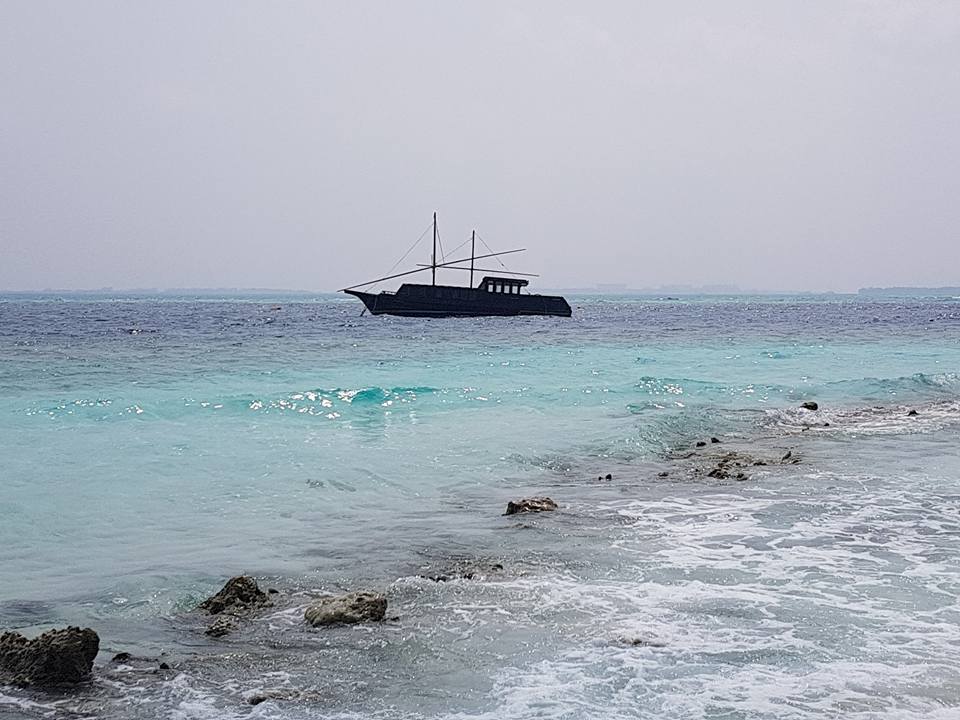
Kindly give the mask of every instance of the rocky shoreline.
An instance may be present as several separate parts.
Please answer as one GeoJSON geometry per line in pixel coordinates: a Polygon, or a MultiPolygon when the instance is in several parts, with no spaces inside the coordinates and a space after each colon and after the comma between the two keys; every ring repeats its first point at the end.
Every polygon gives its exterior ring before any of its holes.
{"type": "MultiPolygon", "coordinates": [[[[389,616],[390,604],[388,594],[378,589],[358,588],[340,594],[288,593],[269,587],[263,590],[253,576],[241,575],[228,579],[222,588],[186,614],[201,624],[203,634],[213,642],[226,642],[269,613],[282,612],[296,613],[305,632],[319,632],[340,626],[365,625],[372,627],[401,620],[397,615],[389,616]]],[[[100,649],[100,637],[92,628],[70,627],[50,630],[30,639],[14,631],[0,635],[0,685],[61,692],[71,687],[82,687],[96,677],[95,661],[100,649]]],[[[774,448],[723,436],[711,436],[683,449],[676,449],[665,458],[668,467],[655,474],[657,479],[672,482],[679,480],[739,485],[781,466],[793,466],[805,460],[797,448],[774,448]]],[[[501,562],[461,560],[444,567],[430,569],[419,577],[437,583],[478,580],[507,572],[501,562]]],[[[112,671],[124,666],[154,673],[177,670],[177,663],[160,657],[139,657],[120,651],[99,669],[112,671]]],[[[503,516],[563,514],[564,510],[553,498],[541,494],[508,501],[503,516]]],[[[665,648],[664,640],[636,635],[618,640],[627,647],[665,648]]],[[[291,691],[250,695],[248,702],[255,705],[266,700],[304,699],[304,695],[291,691]]],[[[803,421],[806,428],[829,427],[829,423],[817,422],[818,404],[806,401],[800,409],[811,417],[803,421]]],[[[597,482],[614,483],[611,472],[596,474],[597,482]]],[[[911,418],[919,414],[914,410],[908,411],[911,418]]]]}

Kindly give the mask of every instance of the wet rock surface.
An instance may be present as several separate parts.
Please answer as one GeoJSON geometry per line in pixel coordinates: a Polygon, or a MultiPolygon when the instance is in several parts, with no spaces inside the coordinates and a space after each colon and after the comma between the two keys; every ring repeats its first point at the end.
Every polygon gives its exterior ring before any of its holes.
{"type": "Polygon", "coordinates": [[[801,403],[800,407],[807,410],[814,411],[819,409],[818,403],[814,401],[806,401],[801,403]]]}
{"type": "Polygon", "coordinates": [[[260,610],[274,605],[268,594],[263,592],[253,578],[246,576],[237,576],[230,579],[219,592],[198,605],[197,609],[217,617],[203,633],[214,638],[221,638],[235,631],[239,626],[241,619],[248,618],[260,610]]]}
{"type": "Polygon", "coordinates": [[[342,624],[353,624],[365,622],[378,622],[384,619],[387,607],[387,598],[379,593],[367,591],[358,591],[339,596],[321,599],[306,609],[304,616],[306,622],[315,627],[342,624]]]}
{"type": "Polygon", "coordinates": [[[215,620],[205,631],[206,635],[216,638],[224,637],[234,631],[238,625],[236,618],[228,615],[222,615],[215,620]]]}
{"type": "Polygon", "coordinates": [[[636,647],[663,648],[667,646],[667,643],[652,636],[636,636],[636,637],[623,638],[622,642],[627,645],[636,647]]]}
{"type": "Polygon", "coordinates": [[[249,613],[269,605],[270,601],[266,593],[262,592],[254,579],[247,576],[237,576],[230,579],[218,593],[199,604],[197,609],[205,611],[212,615],[216,615],[227,612],[236,615],[249,613]]]}
{"type": "Polygon", "coordinates": [[[94,660],[99,650],[99,636],[90,628],[68,627],[64,629],[48,631],[31,640],[16,632],[7,632],[0,636],[0,681],[22,686],[51,686],[75,684],[88,678],[92,670],[94,660]]]}
{"type": "Polygon", "coordinates": [[[557,503],[550,498],[545,497],[534,497],[521,499],[517,501],[509,501],[504,515],[510,515],[524,513],[554,511],[558,509],[557,503]]]}
{"type": "Polygon", "coordinates": [[[436,582],[446,582],[458,580],[468,580],[481,579],[488,576],[502,573],[504,569],[503,563],[479,560],[464,559],[456,560],[434,566],[421,566],[418,576],[436,582]]]}
{"type": "Polygon", "coordinates": [[[751,447],[726,449],[722,451],[717,447],[715,451],[710,449],[720,443],[710,443],[707,450],[684,454],[674,454],[669,458],[676,465],[668,471],[662,471],[657,476],[662,478],[676,475],[675,471],[683,470],[687,478],[706,478],[723,481],[743,481],[751,479],[748,470],[765,467],[800,463],[800,458],[796,457],[791,450],[782,455],[772,455],[769,448],[761,456],[758,449],[751,447]]]}

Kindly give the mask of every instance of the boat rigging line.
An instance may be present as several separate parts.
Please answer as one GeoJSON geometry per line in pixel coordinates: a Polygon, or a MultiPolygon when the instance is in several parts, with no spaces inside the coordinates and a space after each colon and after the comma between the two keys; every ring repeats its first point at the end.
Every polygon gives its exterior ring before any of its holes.
{"type": "MultiPolygon", "coordinates": [[[[483,239],[479,234],[476,234],[477,239],[479,239],[486,249],[492,253],[493,251],[487,243],[483,239]]],[[[509,270],[505,264],[498,258],[497,261],[503,268],[505,270],[509,270]]]]}
{"type": "MultiPolygon", "coordinates": [[[[461,258],[459,259],[437,264],[433,264],[413,270],[386,276],[362,283],[341,289],[341,291],[353,290],[358,288],[367,286],[387,280],[405,276],[425,271],[430,269],[434,270],[439,267],[449,267],[461,263],[470,261],[472,258],[461,258]]],[[[500,256],[524,251],[525,248],[511,250],[487,254],[473,257],[474,260],[500,256]]]]}
{"type": "MultiPolygon", "coordinates": [[[[431,222],[424,230],[418,238],[408,250],[393,265],[387,272],[388,275],[402,263],[423,239],[426,235],[433,227],[433,222],[431,222]]],[[[372,281],[366,285],[368,286],[374,286],[381,281],[377,280],[378,281],[372,281]]],[[[357,287],[365,287],[363,286],[354,286],[357,287]]]]}

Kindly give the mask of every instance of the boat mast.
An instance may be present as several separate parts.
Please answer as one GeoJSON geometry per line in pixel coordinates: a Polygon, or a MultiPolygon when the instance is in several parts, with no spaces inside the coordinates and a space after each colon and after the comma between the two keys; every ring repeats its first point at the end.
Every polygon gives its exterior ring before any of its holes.
{"type": "Polygon", "coordinates": [[[473,230],[471,237],[471,254],[470,277],[470,282],[469,287],[473,288],[474,274],[474,266],[475,244],[475,230],[473,230]]]}
{"type": "Polygon", "coordinates": [[[434,211],[433,218],[433,241],[432,264],[432,285],[435,286],[436,274],[436,259],[437,237],[437,215],[434,211]]]}

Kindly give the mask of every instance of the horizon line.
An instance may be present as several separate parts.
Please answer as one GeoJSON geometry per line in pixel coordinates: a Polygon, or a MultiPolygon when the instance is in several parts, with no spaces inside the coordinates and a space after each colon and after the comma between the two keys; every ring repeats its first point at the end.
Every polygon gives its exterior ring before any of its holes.
{"type": "MultiPolygon", "coordinates": [[[[541,288],[545,292],[563,292],[575,294],[625,295],[838,295],[879,294],[895,292],[936,292],[954,294],[960,293],[960,285],[926,286],[918,285],[870,286],[861,287],[855,290],[797,290],[745,289],[734,286],[707,285],[701,286],[688,286],[666,285],[658,287],[637,288],[621,287],[617,284],[601,284],[593,287],[558,287],[541,288]]],[[[340,290],[315,290],[280,288],[238,287],[132,287],[126,288],[101,287],[87,288],[0,289],[0,295],[28,295],[73,294],[84,295],[205,294],[227,293],[265,295],[273,294],[294,295],[339,295],[340,290]]]]}

